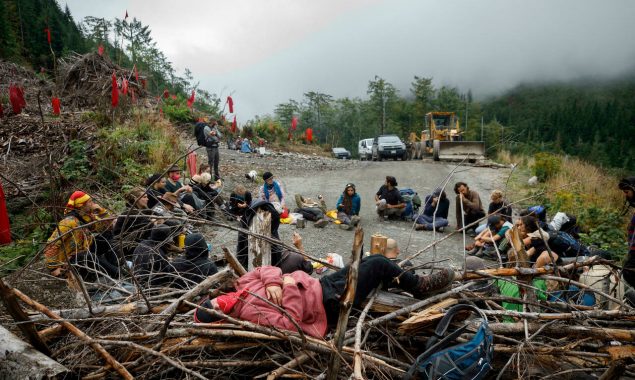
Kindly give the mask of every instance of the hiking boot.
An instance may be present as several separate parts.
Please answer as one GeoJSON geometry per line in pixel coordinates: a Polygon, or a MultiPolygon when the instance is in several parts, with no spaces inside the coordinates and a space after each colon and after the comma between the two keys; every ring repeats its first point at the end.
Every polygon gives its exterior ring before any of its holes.
{"type": "Polygon", "coordinates": [[[418,231],[422,231],[426,230],[425,225],[421,224],[416,224],[415,226],[415,230],[418,231]]]}
{"type": "Polygon", "coordinates": [[[417,285],[417,292],[425,294],[432,292],[436,292],[444,289],[448,287],[452,284],[455,276],[454,270],[450,268],[444,268],[430,275],[420,276],[417,285]]]}
{"type": "Polygon", "coordinates": [[[351,225],[356,226],[360,223],[361,219],[358,215],[355,215],[351,217],[351,225]]]}
{"type": "Polygon", "coordinates": [[[345,230],[349,230],[353,229],[353,225],[351,224],[347,224],[341,223],[339,226],[339,228],[345,230]]]}
{"type": "Polygon", "coordinates": [[[444,231],[444,227],[438,227],[437,229],[436,227],[436,232],[443,233],[444,231]]]}
{"type": "Polygon", "coordinates": [[[323,218],[321,219],[320,219],[315,222],[314,221],[314,226],[318,228],[322,228],[326,226],[329,222],[327,219],[323,218]]]}

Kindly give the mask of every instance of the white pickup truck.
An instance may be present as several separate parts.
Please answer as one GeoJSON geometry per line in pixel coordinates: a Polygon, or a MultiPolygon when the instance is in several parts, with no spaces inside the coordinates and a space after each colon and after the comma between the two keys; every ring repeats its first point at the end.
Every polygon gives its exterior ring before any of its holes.
{"type": "Polygon", "coordinates": [[[373,140],[372,138],[369,138],[361,140],[358,143],[358,155],[360,160],[370,160],[372,157],[372,148],[373,140]]]}

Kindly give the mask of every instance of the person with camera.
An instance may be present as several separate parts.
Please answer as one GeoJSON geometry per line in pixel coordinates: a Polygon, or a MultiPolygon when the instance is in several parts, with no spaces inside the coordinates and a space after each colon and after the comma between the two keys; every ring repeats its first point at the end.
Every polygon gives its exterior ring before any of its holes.
{"type": "Polygon", "coordinates": [[[212,120],[211,126],[205,126],[204,131],[207,155],[208,155],[208,162],[214,173],[214,181],[221,179],[219,172],[219,144],[222,138],[222,135],[218,128],[218,123],[216,120],[212,120]]]}

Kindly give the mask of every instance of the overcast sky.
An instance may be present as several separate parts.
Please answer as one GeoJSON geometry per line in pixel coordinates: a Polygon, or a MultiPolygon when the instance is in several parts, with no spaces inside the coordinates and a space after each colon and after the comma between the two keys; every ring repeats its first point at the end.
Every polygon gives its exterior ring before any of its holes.
{"type": "Polygon", "coordinates": [[[58,0],[63,7],[66,2],[77,22],[89,15],[109,18],[123,18],[125,11],[151,27],[152,36],[180,73],[187,67],[200,82],[202,87],[224,97],[232,93],[238,119],[244,121],[258,114],[272,113],[276,104],[293,99],[300,100],[303,93],[312,90],[328,93],[336,97],[366,97],[367,82],[378,75],[394,84],[406,96],[414,75],[432,77],[436,86],[449,85],[472,90],[477,97],[491,95],[514,86],[521,82],[575,79],[581,77],[613,77],[635,69],[635,1],[629,0],[353,0],[324,0],[122,1],[58,0]]]}

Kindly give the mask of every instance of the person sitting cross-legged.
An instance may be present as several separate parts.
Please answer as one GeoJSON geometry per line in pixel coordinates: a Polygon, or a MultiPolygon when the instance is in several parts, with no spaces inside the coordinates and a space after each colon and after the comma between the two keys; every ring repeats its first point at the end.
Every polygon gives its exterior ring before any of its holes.
{"type": "Polygon", "coordinates": [[[356,226],[360,221],[359,213],[361,206],[361,199],[359,195],[356,191],[355,185],[352,183],[348,183],[345,187],[344,191],[340,196],[337,202],[337,218],[341,223],[339,228],[349,230],[356,226]]]}
{"type": "MultiPolygon", "coordinates": [[[[202,302],[201,306],[220,311],[232,317],[263,325],[297,332],[296,323],[305,334],[317,337],[324,337],[329,326],[336,326],[340,305],[340,298],[344,294],[349,270],[347,266],[330,275],[317,279],[300,270],[283,276],[280,268],[268,266],[256,268],[236,280],[236,292],[230,293],[202,302]],[[292,322],[286,314],[294,318],[292,322]],[[287,312],[282,313],[281,308],[287,312]]],[[[383,255],[373,255],[362,259],[359,265],[357,283],[353,306],[359,308],[373,290],[381,284],[396,286],[419,297],[448,287],[454,279],[454,271],[450,269],[443,269],[431,275],[419,276],[404,270],[383,255]]],[[[209,323],[218,319],[214,315],[198,308],[193,319],[197,322],[209,323]]]]}
{"type": "Polygon", "coordinates": [[[400,218],[406,206],[397,187],[397,181],[395,177],[391,176],[386,176],[385,184],[380,187],[375,196],[376,208],[377,215],[382,219],[388,219],[392,217],[400,218]]]}
{"type": "Polygon", "coordinates": [[[473,244],[473,245],[466,247],[469,255],[474,255],[478,257],[482,257],[487,254],[490,257],[497,257],[495,252],[497,248],[501,248],[502,243],[507,241],[505,234],[513,225],[501,216],[497,214],[489,215],[487,224],[488,228],[477,235],[473,244]]]}
{"type": "Polygon", "coordinates": [[[437,232],[443,232],[444,228],[449,225],[448,216],[450,203],[445,193],[441,188],[436,188],[431,195],[426,196],[425,201],[424,212],[416,220],[415,230],[426,230],[430,231],[436,228],[437,232]]]}

